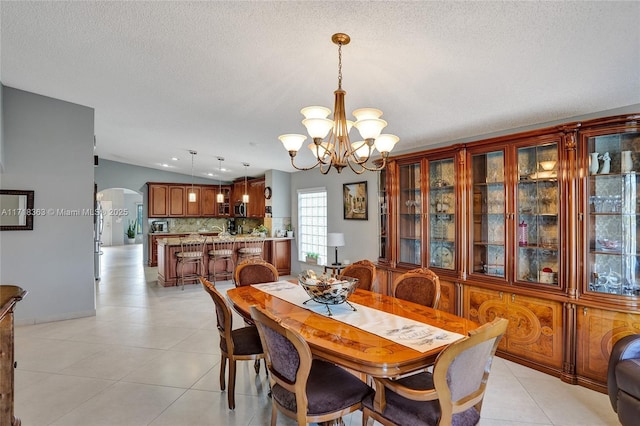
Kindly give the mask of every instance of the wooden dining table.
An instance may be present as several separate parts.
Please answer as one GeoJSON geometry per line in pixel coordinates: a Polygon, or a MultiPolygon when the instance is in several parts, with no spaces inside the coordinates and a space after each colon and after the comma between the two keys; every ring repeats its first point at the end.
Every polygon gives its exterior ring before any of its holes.
{"type": "MultiPolygon", "coordinates": [[[[243,317],[250,318],[250,306],[256,305],[265,309],[278,318],[287,326],[301,334],[308,343],[314,356],[318,357],[363,374],[381,378],[391,378],[422,369],[434,363],[443,346],[424,352],[419,351],[363,330],[327,316],[319,314],[269,294],[251,286],[228,289],[227,296],[234,309],[243,317]]],[[[354,303],[424,323],[428,325],[466,336],[469,331],[479,327],[477,323],[455,315],[396,298],[365,290],[358,289],[347,299],[354,303]]]]}

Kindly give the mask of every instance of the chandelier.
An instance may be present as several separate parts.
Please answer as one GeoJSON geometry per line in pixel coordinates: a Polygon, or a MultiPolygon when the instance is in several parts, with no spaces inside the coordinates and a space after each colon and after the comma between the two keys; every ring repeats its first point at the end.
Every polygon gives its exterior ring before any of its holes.
{"type": "Polygon", "coordinates": [[[350,43],[350,38],[347,34],[337,33],[332,36],[332,42],[338,45],[338,89],[334,92],[335,98],[333,119],[327,118],[331,111],[327,108],[319,106],[304,107],[301,112],[305,118],[301,121],[314,143],[308,145],[317,161],[312,167],[298,167],[293,160],[307,137],[299,134],[286,134],[278,137],[289,153],[292,165],[295,169],[304,171],[319,167],[322,174],[327,174],[333,166],[339,173],[347,166],[357,174],[361,174],[365,171],[377,171],[384,168],[389,154],[400,138],[390,134],[380,134],[387,124],[386,120],[381,119],[382,111],[372,108],[362,108],[354,111],[355,122],[346,119],[344,101],[346,93],[342,88],[342,46],[350,43]],[[349,137],[349,132],[353,125],[357,128],[363,140],[351,143],[349,137]],[[382,159],[381,163],[376,166],[368,163],[375,149],[380,152],[382,159]]]}

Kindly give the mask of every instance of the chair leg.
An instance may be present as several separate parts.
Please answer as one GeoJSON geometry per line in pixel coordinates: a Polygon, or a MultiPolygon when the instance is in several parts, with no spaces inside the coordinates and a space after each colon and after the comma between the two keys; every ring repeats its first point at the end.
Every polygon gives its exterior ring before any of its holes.
{"type": "Polygon", "coordinates": [[[228,394],[228,403],[231,410],[235,409],[235,390],[236,368],[236,362],[233,358],[229,358],[229,377],[228,379],[229,383],[229,387],[227,392],[228,394]]]}
{"type": "Polygon", "coordinates": [[[275,401],[272,398],[272,409],[271,422],[271,426],[276,426],[277,422],[277,416],[278,412],[275,401]]]}
{"type": "Polygon", "coordinates": [[[370,417],[370,411],[367,407],[362,407],[362,425],[365,426],[373,426],[374,423],[374,419],[370,417]]]}
{"type": "Polygon", "coordinates": [[[221,356],[220,371],[220,387],[223,392],[225,389],[225,373],[227,358],[224,354],[221,356]]]}
{"type": "Polygon", "coordinates": [[[257,375],[260,371],[260,359],[256,359],[254,362],[254,369],[257,375]]]}

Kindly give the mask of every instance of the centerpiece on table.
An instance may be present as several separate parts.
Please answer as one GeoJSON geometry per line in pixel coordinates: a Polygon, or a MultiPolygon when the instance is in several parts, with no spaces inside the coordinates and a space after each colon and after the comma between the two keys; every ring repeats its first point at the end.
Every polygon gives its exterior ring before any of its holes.
{"type": "Polygon", "coordinates": [[[312,300],[325,305],[329,316],[333,315],[328,305],[334,305],[346,303],[355,311],[357,309],[347,301],[348,297],[357,289],[358,279],[349,277],[330,277],[324,274],[319,276],[312,270],[306,270],[299,274],[298,280],[300,284],[311,298],[303,303],[305,304],[312,300]]]}

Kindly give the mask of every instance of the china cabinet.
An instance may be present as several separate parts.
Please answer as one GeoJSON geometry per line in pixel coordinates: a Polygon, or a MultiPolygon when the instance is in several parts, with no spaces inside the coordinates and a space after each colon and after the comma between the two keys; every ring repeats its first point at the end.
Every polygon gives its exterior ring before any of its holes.
{"type": "Polygon", "coordinates": [[[396,206],[398,214],[397,264],[412,267],[426,266],[442,273],[452,275],[457,268],[458,250],[458,215],[459,207],[458,184],[457,159],[460,154],[458,149],[435,153],[427,158],[411,158],[397,162],[398,185],[396,206]]]}
{"type": "Polygon", "coordinates": [[[587,299],[604,300],[625,304],[631,301],[635,304],[640,292],[640,214],[638,193],[640,174],[640,129],[605,128],[584,131],[582,135],[583,160],[588,167],[589,173],[585,180],[583,207],[585,211],[584,229],[585,253],[585,266],[582,289],[587,299]]]}
{"type": "Polygon", "coordinates": [[[634,114],[572,122],[389,158],[385,174],[380,174],[380,257],[378,265],[378,278],[389,283],[406,271],[418,266],[431,268],[440,276],[447,310],[482,323],[498,316],[509,318],[510,325],[498,352],[501,356],[559,377],[564,381],[587,386],[605,393],[607,360],[613,344],[624,335],[640,332],[640,267],[640,115],[634,114]]]}

